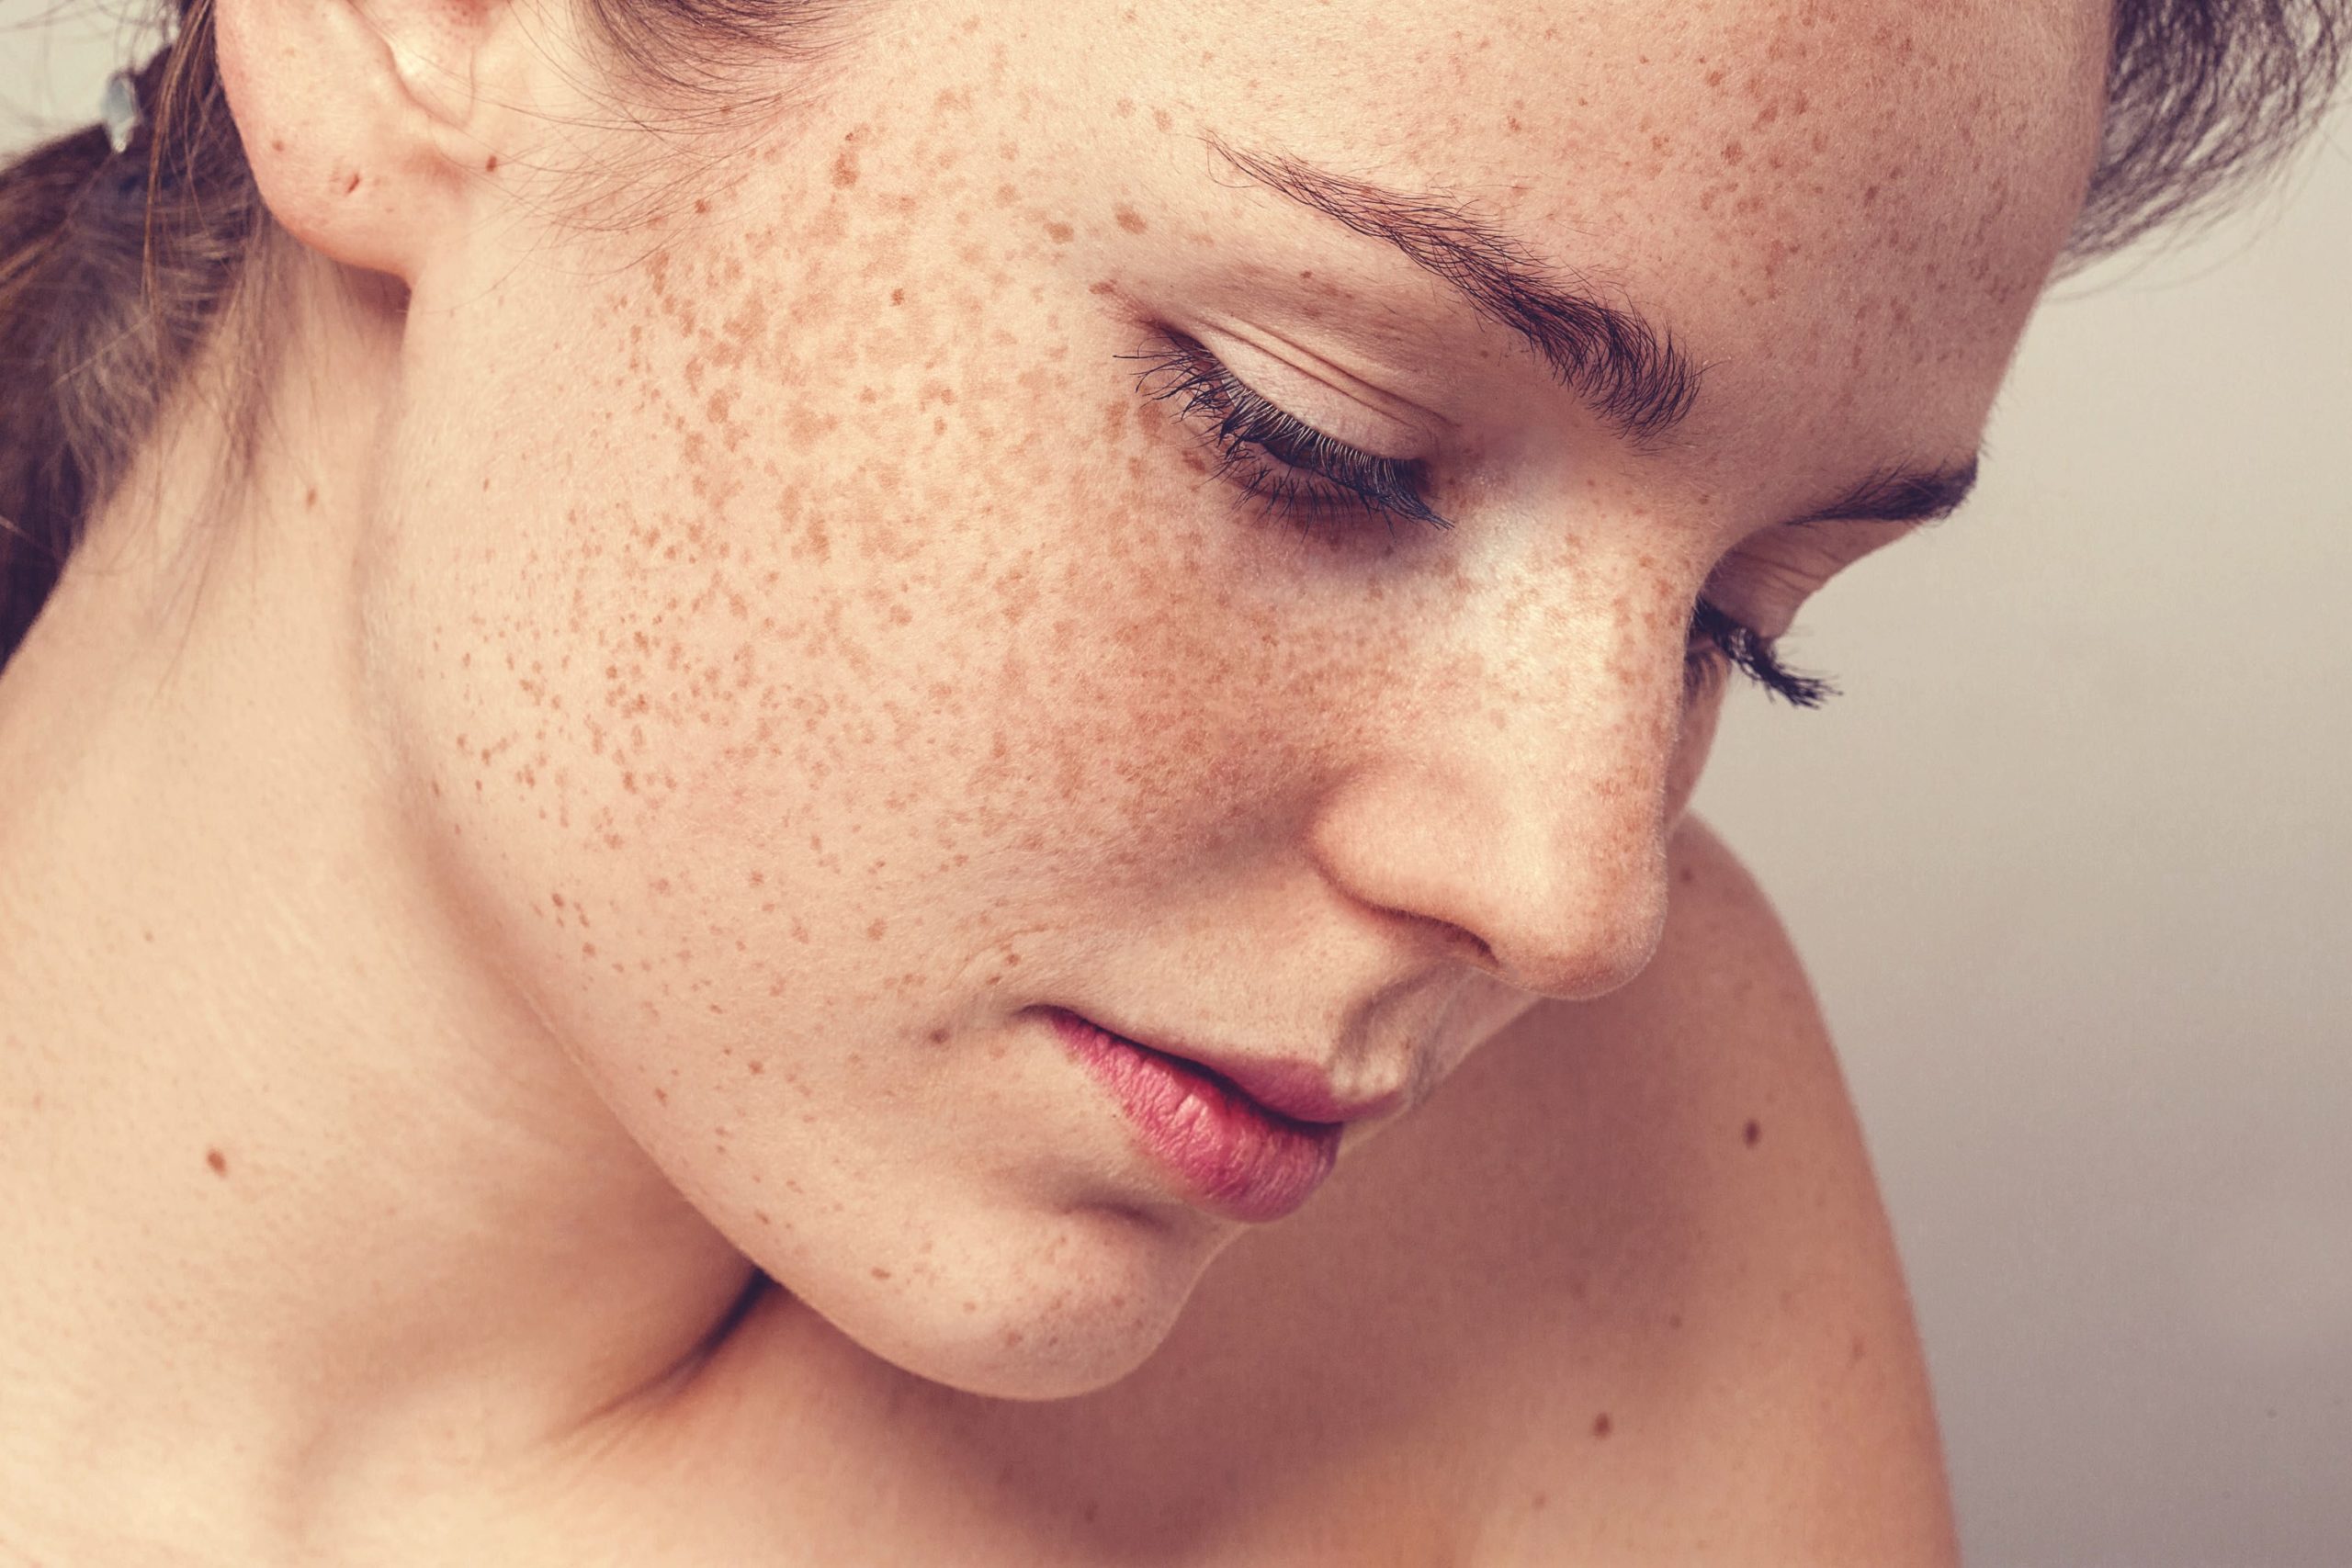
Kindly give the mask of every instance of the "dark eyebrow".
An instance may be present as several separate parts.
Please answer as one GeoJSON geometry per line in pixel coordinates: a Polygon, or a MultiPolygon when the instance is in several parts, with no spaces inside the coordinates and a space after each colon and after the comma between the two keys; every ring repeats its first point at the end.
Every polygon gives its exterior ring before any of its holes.
{"type": "MultiPolygon", "coordinates": [[[[1609,304],[1581,280],[1564,280],[1515,239],[1441,194],[1405,192],[1322,169],[1286,154],[1244,151],[1211,132],[1203,138],[1216,153],[1249,179],[1337,220],[1350,230],[1391,244],[1419,266],[1453,287],[1478,313],[1518,334],[1549,365],[1555,376],[1619,434],[1640,450],[1684,422],[1697,397],[1703,371],[1671,339],[1628,306],[1609,304]]],[[[1959,465],[1932,468],[1892,468],[1874,473],[1835,500],[1789,521],[1796,525],[1847,519],[1905,523],[1933,521],[1957,511],[1977,480],[1978,460],[1973,457],[1959,465]]]]}
{"type": "Polygon", "coordinates": [[[1322,170],[1288,155],[1243,152],[1210,132],[1204,137],[1213,151],[1250,180],[1318,211],[1359,233],[1391,243],[1415,264],[1455,288],[1478,313],[1520,335],[1549,365],[1555,377],[1621,435],[1639,447],[1668,433],[1685,419],[1698,393],[1702,371],[1671,340],[1630,308],[1607,303],[1582,284],[1561,281],[1516,240],[1440,195],[1407,193],[1322,170]]]}

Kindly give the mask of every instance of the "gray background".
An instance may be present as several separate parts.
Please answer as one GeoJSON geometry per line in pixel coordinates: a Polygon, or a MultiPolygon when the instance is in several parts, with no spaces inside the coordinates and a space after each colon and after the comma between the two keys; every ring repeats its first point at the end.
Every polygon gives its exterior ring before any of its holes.
{"type": "MultiPolygon", "coordinates": [[[[2156,259],[2140,255],[2057,288],[2030,333],[1992,426],[1981,493],[1959,517],[1851,570],[1809,611],[1794,662],[1838,672],[1848,694],[1814,715],[1736,700],[1701,803],[1771,888],[1810,965],[1841,1048],[1910,1275],[1946,1435],[1967,1558],[1977,1568],[2342,1568],[2352,1563],[2352,826],[2343,778],[2352,768],[2352,109],[2341,110],[2294,180],[2207,242],[2156,259]]],[[[85,12],[46,23],[49,0],[0,0],[0,146],[93,109],[120,30],[85,12]]]]}

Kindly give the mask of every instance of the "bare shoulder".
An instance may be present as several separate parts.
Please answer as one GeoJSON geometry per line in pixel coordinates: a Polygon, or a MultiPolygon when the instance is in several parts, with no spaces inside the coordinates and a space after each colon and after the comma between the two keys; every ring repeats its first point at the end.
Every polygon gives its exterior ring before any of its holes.
{"type": "Polygon", "coordinates": [[[1313,1224],[1250,1238],[1267,1261],[1238,1260],[1255,1288],[1309,1292],[1300,1314],[1359,1358],[1374,1347],[1385,1408],[1405,1409],[1444,1447],[1420,1484],[1444,1493],[1421,1506],[1464,1520],[1450,1555],[1465,1563],[1949,1564],[1957,1562],[1939,1442],[1907,1292],[1851,1101],[1805,977],[1766,899],[1727,848],[1695,821],[1677,837],[1673,910],[1658,953],[1640,980],[1598,1003],[1540,1006],[1474,1055],[1415,1119],[1367,1145],[1318,1201],[1313,1224]]]}

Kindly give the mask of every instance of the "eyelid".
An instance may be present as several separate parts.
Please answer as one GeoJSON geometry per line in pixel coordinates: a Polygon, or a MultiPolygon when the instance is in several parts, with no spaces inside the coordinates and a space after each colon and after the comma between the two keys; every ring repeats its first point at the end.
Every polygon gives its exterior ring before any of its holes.
{"type": "Polygon", "coordinates": [[[1239,382],[1322,433],[1375,457],[1400,462],[1426,461],[1450,440],[1455,430],[1453,423],[1373,386],[1320,355],[1271,333],[1228,325],[1210,327],[1171,322],[1201,343],[1239,382]]]}
{"type": "Polygon", "coordinates": [[[1707,582],[1707,597],[1767,638],[1786,636],[1802,607],[1849,568],[1919,528],[1920,525],[1839,519],[1766,528],[1746,539],[1720,562],[1707,582]]]}
{"type": "Polygon", "coordinates": [[[1423,494],[1423,459],[1400,459],[1370,453],[1312,425],[1240,380],[1208,346],[1177,327],[1162,325],[1153,331],[1168,351],[1122,356],[1143,360],[1151,367],[1137,376],[1137,390],[1154,401],[1182,396],[1181,416],[1190,423],[1202,415],[1211,416],[1193,429],[1219,456],[1218,478],[1233,478],[1240,490],[1265,499],[1272,509],[1318,508],[1328,503],[1378,516],[1391,526],[1407,518],[1447,530],[1453,523],[1431,509],[1423,494]],[[1172,376],[1155,389],[1153,380],[1172,376]]]}

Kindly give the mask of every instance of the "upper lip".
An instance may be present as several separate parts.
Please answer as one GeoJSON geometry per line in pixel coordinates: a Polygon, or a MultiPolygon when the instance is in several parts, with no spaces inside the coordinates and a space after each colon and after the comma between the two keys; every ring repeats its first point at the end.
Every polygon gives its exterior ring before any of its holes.
{"type": "Polygon", "coordinates": [[[1309,1058],[1248,1053],[1159,1035],[1136,1034],[1087,1015],[1076,1015],[1127,1043],[1203,1069],[1281,1116],[1303,1122],[1331,1123],[1373,1120],[1393,1112],[1407,1098],[1402,1086],[1366,1098],[1350,1100],[1339,1095],[1327,1066],[1309,1058]]]}

